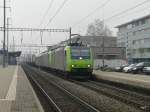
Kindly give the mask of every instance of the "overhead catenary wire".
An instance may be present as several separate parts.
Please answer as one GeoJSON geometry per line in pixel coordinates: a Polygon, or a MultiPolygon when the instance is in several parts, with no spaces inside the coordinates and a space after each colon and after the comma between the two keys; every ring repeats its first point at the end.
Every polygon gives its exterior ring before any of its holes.
{"type": "MultiPolygon", "coordinates": [[[[141,12],[145,10],[150,9],[150,6],[146,7],[145,8],[141,10],[142,9],[132,12],[129,13],[131,14],[135,14],[141,12]]],[[[120,17],[127,17],[125,16],[127,15],[123,15],[121,16],[118,17],[120,18],[115,19],[118,21],[118,19],[122,19],[120,17]]],[[[106,21],[111,21],[112,19],[108,20],[106,21]]]]}
{"type": "Polygon", "coordinates": [[[54,1],[55,0],[51,0],[47,9],[45,13],[44,14],[43,18],[42,18],[40,23],[38,27],[39,27],[43,24],[44,20],[51,8],[54,1]]]}
{"type": "MultiPolygon", "coordinates": [[[[112,16],[105,19],[103,20],[108,21],[114,18],[124,14],[138,7],[140,7],[140,6],[145,4],[146,3],[150,2],[150,0],[146,0],[142,2],[138,4],[137,4],[134,6],[120,12],[112,16]]],[[[76,26],[84,21],[89,17],[91,17],[89,16],[95,13],[93,12],[97,11],[95,10],[99,8],[97,8],[92,12],[90,13],[82,19],[72,26],[72,27],[76,27],[76,26]]],[[[107,3],[109,1],[106,1],[106,5],[107,3]]],[[[102,8],[103,8],[103,7],[102,6],[102,8]]]]}
{"type": "Polygon", "coordinates": [[[46,24],[44,28],[48,26],[53,20],[61,10],[65,5],[68,0],[64,0],[62,4],[60,6],[55,13],[49,20],[47,24],[47,26],[46,24]]]}
{"type": "Polygon", "coordinates": [[[92,15],[98,10],[101,8],[105,7],[111,0],[108,0],[106,1],[101,5],[97,7],[87,15],[81,19],[81,20],[77,22],[73,25],[71,26],[74,27],[84,21],[92,15]]]}
{"type": "Polygon", "coordinates": [[[142,6],[140,5],[144,5],[146,3],[150,2],[150,0],[146,0],[134,6],[120,12],[112,16],[105,19],[105,21],[107,21],[118,16],[123,15],[123,14],[128,12],[136,8],[142,6]]]}

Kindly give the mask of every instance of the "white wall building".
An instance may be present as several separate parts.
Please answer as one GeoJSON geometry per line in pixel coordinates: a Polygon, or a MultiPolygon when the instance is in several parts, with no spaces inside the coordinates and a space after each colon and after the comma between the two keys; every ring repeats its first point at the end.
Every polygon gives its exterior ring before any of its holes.
{"type": "Polygon", "coordinates": [[[135,63],[145,61],[149,61],[150,63],[150,15],[148,15],[141,18],[136,19],[131,21],[118,26],[117,27],[119,31],[118,30],[117,45],[119,47],[126,47],[126,55],[128,62],[132,63],[133,62],[135,63]]]}

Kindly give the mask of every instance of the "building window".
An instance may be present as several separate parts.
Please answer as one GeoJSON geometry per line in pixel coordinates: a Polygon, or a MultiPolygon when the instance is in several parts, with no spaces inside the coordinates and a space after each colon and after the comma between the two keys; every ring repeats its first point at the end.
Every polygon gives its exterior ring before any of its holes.
{"type": "Polygon", "coordinates": [[[142,54],[144,53],[144,48],[139,48],[138,51],[141,55],[142,54]]]}
{"type": "Polygon", "coordinates": [[[141,24],[145,24],[145,19],[143,19],[142,21],[141,19],[141,24]]]}
{"type": "Polygon", "coordinates": [[[136,44],[140,44],[138,45],[143,44],[145,43],[145,40],[144,39],[140,39],[138,40],[134,40],[132,41],[133,45],[136,44]]]}
{"type": "Polygon", "coordinates": [[[138,21],[134,23],[136,25],[134,26],[139,26],[139,21],[138,21]]]}
{"type": "Polygon", "coordinates": [[[131,56],[131,53],[127,53],[128,56],[131,56]]]}
{"type": "Polygon", "coordinates": [[[150,52],[150,48],[147,48],[147,52],[150,52]]]}
{"type": "Polygon", "coordinates": [[[146,43],[150,43],[150,38],[145,38],[144,41],[146,43]]]}
{"type": "Polygon", "coordinates": [[[137,33],[134,31],[133,34],[134,35],[137,33]]]}
{"type": "Polygon", "coordinates": [[[133,54],[136,54],[136,50],[134,48],[132,51],[133,54]]]}
{"type": "Polygon", "coordinates": [[[135,42],[137,41],[133,40],[133,45],[137,43],[135,42]]]}
{"type": "Polygon", "coordinates": [[[133,33],[134,37],[135,35],[139,35],[141,33],[138,31],[134,31],[133,33]]]}
{"type": "Polygon", "coordinates": [[[131,29],[132,28],[132,24],[128,24],[130,25],[127,25],[127,29],[131,29]]]}
{"type": "Polygon", "coordinates": [[[145,32],[144,28],[142,31],[141,29],[141,33],[144,33],[145,32]]]}
{"type": "Polygon", "coordinates": [[[145,31],[146,32],[150,32],[150,28],[146,28],[145,31]]]}

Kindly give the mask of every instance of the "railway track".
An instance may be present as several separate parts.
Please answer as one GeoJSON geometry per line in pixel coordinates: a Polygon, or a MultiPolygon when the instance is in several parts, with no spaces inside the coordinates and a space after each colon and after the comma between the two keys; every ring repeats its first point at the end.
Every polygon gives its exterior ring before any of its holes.
{"type": "MultiPolygon", "coordinates": [[[[102,94],[106,96],[120,101],[127,104],[128,105],[132,105],[137,108],[147,112],[150,112],[150,97],[149,97],[145,95],[139,94],[135,92],[129,90],[118,88],[120,87],[116,87],[106,83],[94,81],[88,80],[89,81],[84,81],[68,80],[74,83],[82,86],[92,90],[100,94],[102,94]]],[[[66,78],[62,76],[58,75],[57,74],[57,73],[54,74],[60,77],[61,77],[66,80],[66,78]]]]}
{"type": "Polygon", "coordinates": [[[42,95],[38,97],[42,97],[44,96],[46,101],[45,102],[46,106],[45,107],[46,112],[52,111],[57,112],[99,112],[101,111],[97,109],[91,105],[87,103],[78,97],[74,95],[68,91],[64,88],[58,85],[53,82],[49,81],[47,77],[45,76],[44,76],[33,69],[29,67],[24,65],[23,67],[29,79],[33,85],[33,86],[37,88],[37,91],[40,91],[42,95]]]}
{"type": "Polygon", "coordinates": [[[129,91],[119,88],[113,86],[98,82],[92,81],[91,80],[82,82],[80,81],[70,80],[70,81],[82,86],[92,90],[100,94],[106,95],[107,96],[111,98],[113,98],[122,102],[126,103],[126,104],[135,106],[135,107],[147,112],[150,112],[150,97],[146,96],[136,93],[129,91]]]}

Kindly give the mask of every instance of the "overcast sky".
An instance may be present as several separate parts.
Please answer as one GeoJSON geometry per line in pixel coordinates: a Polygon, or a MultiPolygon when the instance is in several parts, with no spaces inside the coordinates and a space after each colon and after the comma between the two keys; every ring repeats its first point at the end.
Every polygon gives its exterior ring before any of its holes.
{"type": "MultiPolygon", "coordinates": [[[[67,0],[67,1],[64,6],[58,14],[53,20],[51,23],[46,26],[48,22],[50,18],[54,15],[56,11],[60,6],[63,2],[65,0],[54,0],[54,1],[50,9],[47,14],[43,21],[43,17],[51,1],[52,0],[11,0],[9,1],[11,2],[7,2],[7,6],[11,6],[11,13],[9,9],[7,9],[7,16],[12,18],[12,20],[10,21],[13,25],[13,27],[25,27],[42,28],[46,27],[47,28],[67,28],[72,27],[72,32],[74,33],[78,33],[82,35],[84,35],[88,24],[96,19],[104,19],[106,26],[107,24],[112,31],[113,31],[113,35],[116,35],[117,30],[114,28],[115,26],[139,17],[141,17],[149,14],[150,10],[150,2],[148,2],[136,8],[135,9],[116,17],[109,19],[108,18],[120,12],[136,5],[144,1],[145,0],[110,0],[105,7],[97,9],[96,11],[85,19],[86,16],[98,7],[105,3],[105,2],[109,0],[67,0]],[[41,20],[43,24],[39,24],[41,23],[41,20]]],[[[45,33],[43,36],[43,43],[46,44],[54,44],[62,40],[68,39],[68,34],[66,33],[45,33]]],[[[40,44],[40,35],[38,32],[34,33],[29,32],[27,33],[23,33],[23,43],[26,44],[31,43],[40,44]]],[[[16,44],[20,44],[21,34],[20,32],[14,32],[10,34],[10,39],[12,43],[12,35],[14,35],[16,44]]],[[[3,26],[3,10],[4,9],[0,8],[0,26],[3,26]]],[[[2,38],[3,34],[4,33],[0,32],[0,41],[2,41],[3,37],[2,38]]],[[[3,0],[0,0],[0,6],[3,6],[3,0]]]]}

